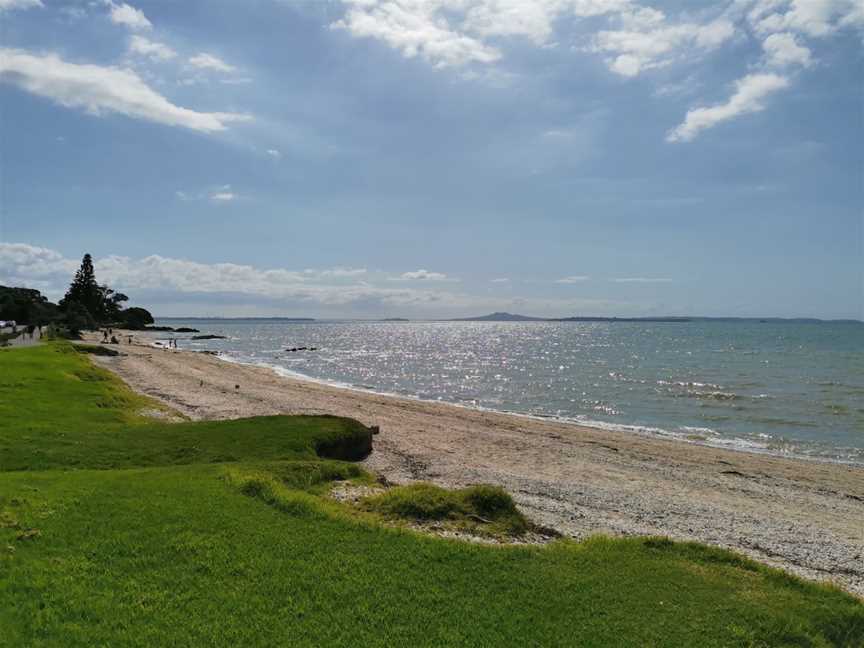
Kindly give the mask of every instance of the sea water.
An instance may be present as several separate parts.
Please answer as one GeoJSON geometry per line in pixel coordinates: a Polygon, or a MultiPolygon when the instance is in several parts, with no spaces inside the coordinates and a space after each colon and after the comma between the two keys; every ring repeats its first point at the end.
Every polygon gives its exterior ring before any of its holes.
{"type": "Polygon", "coordinates": [[[161,324],[196,327],[204,333],[227,335],[228,340],[180,340],[179,349],[218,350],[229,360],[269,366],[280,372],[367,390],[542,417],[551,417],[636,433],[678,438],[683,441],[757,451],[810,456],[835,461],[864,463],[864,323],[819,322],[697,321],[674,323],[605,322],[587,323],[402,322],[243,320],[163,320],[161,324]],[[286,351],[298,347],[316,347],[314,351],[286,351]]]}

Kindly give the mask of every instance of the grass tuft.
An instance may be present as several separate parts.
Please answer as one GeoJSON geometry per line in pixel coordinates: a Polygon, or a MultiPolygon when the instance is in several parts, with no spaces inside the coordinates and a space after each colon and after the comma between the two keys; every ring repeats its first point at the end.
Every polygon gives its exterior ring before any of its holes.
{"type": "Polygon", "coordinates": [[[316,518],[326,517],[326,513],[323,509],[321,500],[305,492],[292,490],[274,476],[266,472],[252,469],[229,469],[226,474],[228,483],[246,496],[258,499],[281,512],[295,517],[316,518]]]}
{"type": "Polygon", "coordinates": [[[365,510],[376,512],[389,519],[394,520],[447,522],[455,528],[492,535],[518,536],[524,534],[530,527],[529,523],[516,507],[511,497],[500,487],[488,485],[479,485],[457,490],[448,490],[426,482],[393,488],[384,493],[365,498],[361,504],[365,510]]]}

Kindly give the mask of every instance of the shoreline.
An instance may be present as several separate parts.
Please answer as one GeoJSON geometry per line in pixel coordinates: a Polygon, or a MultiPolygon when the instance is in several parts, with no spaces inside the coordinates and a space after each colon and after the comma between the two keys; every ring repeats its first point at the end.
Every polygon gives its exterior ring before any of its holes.
{"type": "Polygon", "coordinates": [[[284,376],[269,368],[219,358],[194,351],[169,351],[151,346],[143,335],[136,344],[112,346],[123,355],[93,359],[116,373],[134,389],[159,400],[193,419],[218,419],[271,414],[331,414],[350,417],[381,428],[373,453],[362,465],[393,482],[430,481],[449,488],[487,482],[504,486],[531,519],[576,539],[599,533],[614,535],[663,535],[737,550],[756,559],[814,580],[829,580],[862,597],[864,589],[864,468],[856,465],[760,453],[611,430],[519,414],[502,413],[474,407],[329,385],[312,379],[284,376]]]}
{"type": "MultiPolygon", "coordinates": [[[[213,357],[231,364],[255,367],[271,371],[280,378],[309,382],[331,388],[396,399],[433,405],[443,404],[471,411],[523,418],[534,421],[554,423],[623,434],[631,434],[645,438],[717,449],[800,461],[840,465],[864,469],[864,461],[858,461],[783,451],[759,446],[745,439],[736,437],[729,438],[730,443],[719,441],[711,444],[709,436],[702,440],[696,440],[672,431],[647,425],[610,423],[594,420],[581,421],[572,417],[535,414],[497,409],[445,400],[425,399],[415,395],[383,391],[342,382],[309,376],[283,367],[262,362],[246,362],[223,352],[218,352],[213,357]]],[[[198,350],[182,349],[187,352],[202,353],[198,350]]]]}

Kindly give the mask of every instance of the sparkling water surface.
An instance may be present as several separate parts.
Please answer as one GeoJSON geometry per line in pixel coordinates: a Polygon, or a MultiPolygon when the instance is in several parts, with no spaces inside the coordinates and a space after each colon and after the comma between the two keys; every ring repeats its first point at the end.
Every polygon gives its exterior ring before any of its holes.
{"type": "Polygon", "coordinates": [[[674,437],[693,442],[864,463],[864,325],[858,323],[740,322],[700,321],[681,323],[585,323],[397,322],[238,320],[163,320],[160,324],[195,327],[206,333],[227,335],[227,340],[194,341],[180,337],[179,348],[217,350],[236,361],[267,365],[281,372],[363,389],[544,417],[554,417],[639,433],[674,437]],[[316,351],[285,351],[297,347],[317,347],[316,351]]]}

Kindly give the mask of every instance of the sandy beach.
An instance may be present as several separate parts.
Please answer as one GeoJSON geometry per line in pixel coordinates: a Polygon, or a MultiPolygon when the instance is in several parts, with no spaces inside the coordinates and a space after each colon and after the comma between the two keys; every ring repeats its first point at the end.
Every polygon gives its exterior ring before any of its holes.
{"type": "Polygon", "coordinates": [[[279,376],[270,369],[232,363],[204,353],[158,349],[136,334],[141,344],[114,346],[122,355],[93,359],[122,377],[133,389],[162,401],[192,419],[220,419],[273,414],[331,414],[351,417],[380,428],[372,455],[364,462],[368,469],[398,484],[420,479],[451,487],[488,482],[506,487],[530,519],[576,538],[597,533],[618,535],[649,534],[696,541],[738,550],[756,559],[812,579],[828,580],[864,596],[864,468],[728,450],[579,426],[334,387],[310,381],[279,376]]]}

